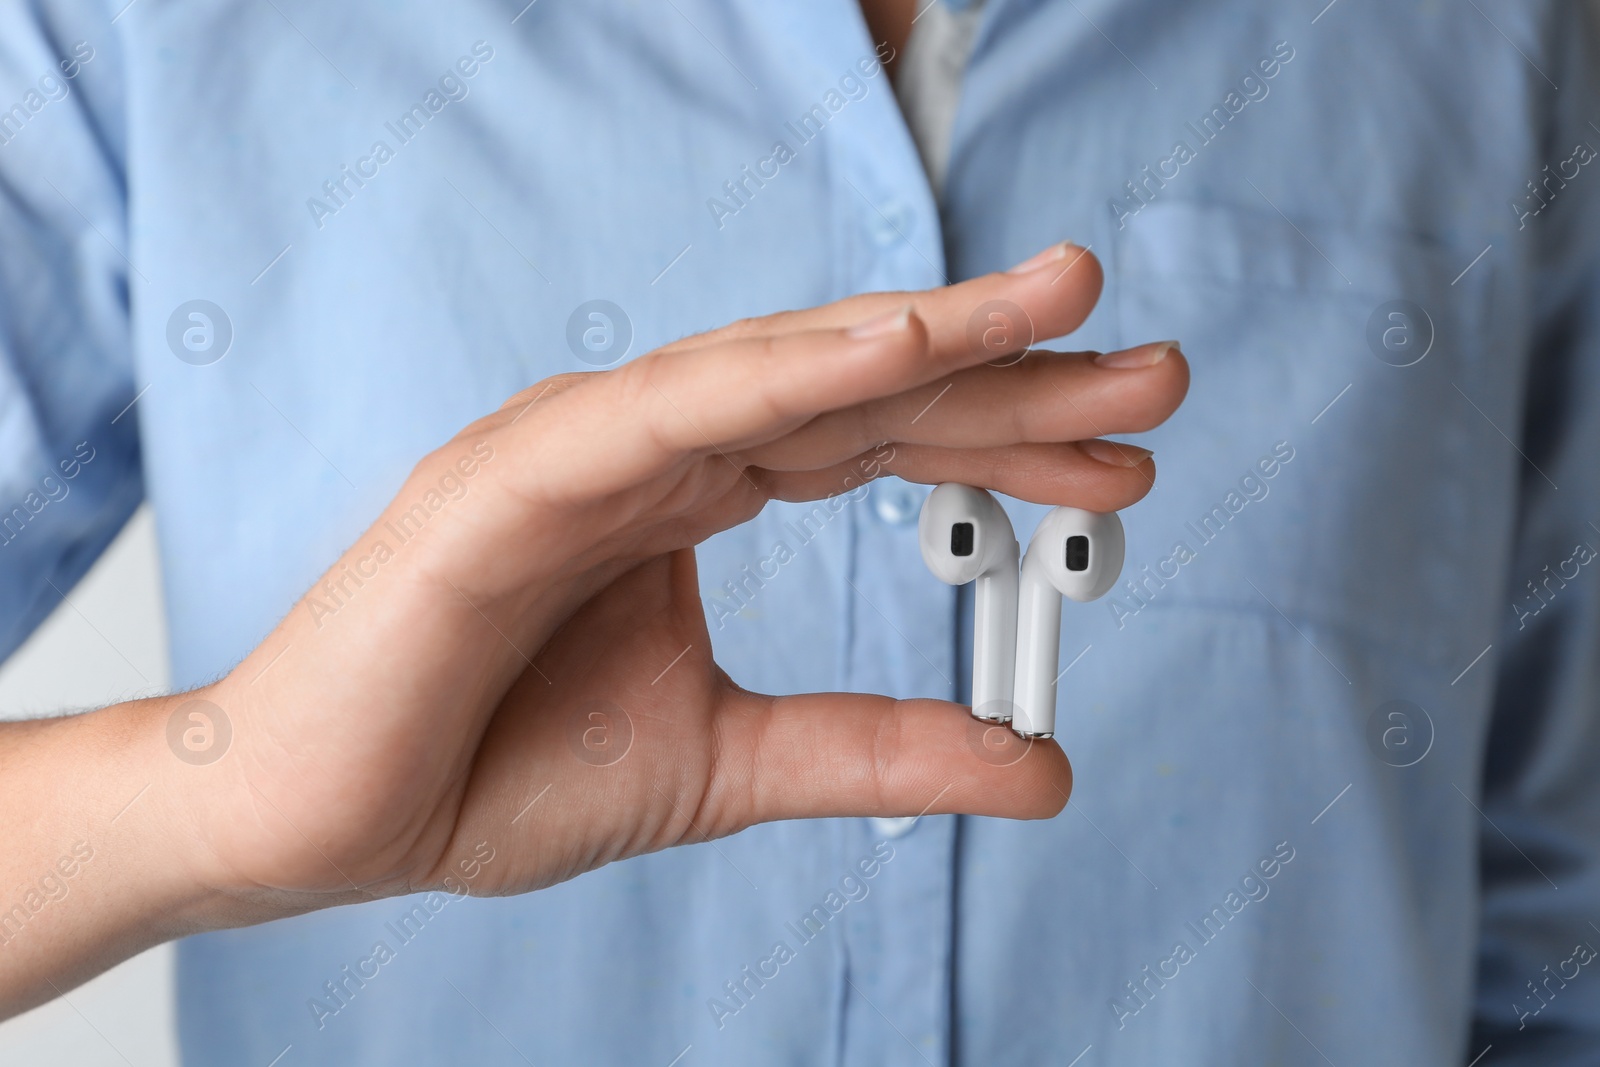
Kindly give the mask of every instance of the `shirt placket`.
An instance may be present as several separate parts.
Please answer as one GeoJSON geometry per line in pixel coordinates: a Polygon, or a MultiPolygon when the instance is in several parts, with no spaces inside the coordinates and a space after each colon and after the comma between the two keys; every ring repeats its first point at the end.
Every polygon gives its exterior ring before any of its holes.
{"type": "MultiPolygon", "coordinates": [[[[915,816],[856,820],[843,836],[845,866],[861,874],[862,900],[843,914],[840,1063],[849,1067],[943,1064],[949,1057],[956,818],[949,816],[915,816]]],[[[852,545],[845,611],[849,640],[842,681],[845,689],[904,697],[959,698],[959,665],[955,647],[956,595],[927,572],[920,555],[916,522],[929,488],[884,476],[850,512],[852,545]]],[[[933,198],[918,155],[885,78],[866,101],[859,122],[841,128],[833,178],[848,219],[849,275],[842,279],[853,291],[929,288],[945,283],[941,230],[933,198]]],[[[936,787],[925,800],[936,801],[936,787]]]]}

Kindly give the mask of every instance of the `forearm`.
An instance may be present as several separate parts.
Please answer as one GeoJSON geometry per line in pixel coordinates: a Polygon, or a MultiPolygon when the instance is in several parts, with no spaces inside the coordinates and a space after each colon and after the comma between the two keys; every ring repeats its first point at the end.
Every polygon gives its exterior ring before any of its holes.
{"type": "Polygon", "coordinates": [[[195,693],[116,705],[82,716],[0,724],[0,822],[4,838],[0,851],[0,1019],[51,998],[145,948],[212,925],[225,908],[213,892],[194,883],[192,847],[176,770],[204,770],[182,763],[166,745],[166,722],[195,693]]]}
{"type": "Polygon", "coordinates": [[[590,588],[626,566],[614,563],[580,575],[530,603],[474,599],[450,578],[421,577],[438,548],[415,546],[377,573],[362,570],[390,519],[426,490],[409,484],[394,504],[233,675],[208,688],[59,718],[0,724],[0,1019],[44,1002],[148,947],[193,933],[260,922],[402,891],[414,880],[429,881],[427,866],[395,859],[393,876],[372,875],[366,852],[380,849],[386,792],[363,787],[365,772],[417,782],[440,770],[428,721],[478,687],[506,689],[528,664],[519,648],[538,649],[590,588]],[[414,663],[416,648],[443,648],[462,629],[478,634],[434,675],[397,672],[396,663],[414,663]],[[309,748],[338,748],[357,769],[333,779],[301,763],[309,748]],[[373,740],[375,717],[403,715],[402,704],[422,720],[395,741],[373,740]],[[327,591],[351,572],[368,576],[336,599],[327,591]]]}

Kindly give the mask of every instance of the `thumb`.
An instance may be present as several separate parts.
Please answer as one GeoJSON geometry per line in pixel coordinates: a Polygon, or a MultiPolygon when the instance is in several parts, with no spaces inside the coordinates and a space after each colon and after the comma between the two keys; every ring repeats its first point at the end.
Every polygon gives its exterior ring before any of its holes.
{"type": "Polygon", "coordinates": [[[752,823],[797,818],[841,816],[911,816],[956,813],[1024,819],[1051,818],[1063,809],[1072,788],[1072,768],[1055,741],[1022,739],[1004,726],[975,719],[964,706],[930,699],[898,700],[880,696],[836,693],[773,697],[750,693],[726,683],[717,713],[717,758],[704,807],[709,822],[731,832],[752,823]]]}

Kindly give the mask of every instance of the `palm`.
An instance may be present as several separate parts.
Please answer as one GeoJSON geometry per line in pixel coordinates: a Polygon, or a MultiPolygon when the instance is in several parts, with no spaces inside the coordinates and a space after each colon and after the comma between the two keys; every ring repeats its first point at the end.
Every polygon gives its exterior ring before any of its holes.
{"type": "Polygon", "coordinates": [[[480,747],[462,805],[455,836],[442,861],[470,853],[477,842],[516,842],[513,862],[488,865],[474,892],[519,892],[564,880],[615,859],[733,830],[724,813],[704,809],[713,792],[718,720],[728,683],[711,658],[708,633],[698,597],[692,550],[648,560],[610,583],[557,632],[501,702],[480,747]]]}

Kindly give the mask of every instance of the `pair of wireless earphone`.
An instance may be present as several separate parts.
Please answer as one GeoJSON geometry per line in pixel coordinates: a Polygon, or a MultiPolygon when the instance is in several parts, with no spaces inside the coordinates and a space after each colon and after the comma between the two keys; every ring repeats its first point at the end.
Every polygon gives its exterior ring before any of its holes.
{"type": "Polygon", "coordinates": [[[1119,515],[1057,506],[1041,520],[1019,564],[1019,546],[1007,514],[988,491],[956,483],[938,484],[924,503],[919,520],[919,539],[924,561],[936,577],[953,586],[975,581],[972,707],[974,716],[993,722],[1010,722],[1014,731],[1025,738],[1048,738],[1054,734],[1062,596],[1081,602],[1095,600],[1109,591],[1121,573],[1125,552],[1124,530],[1119,515]]]}

